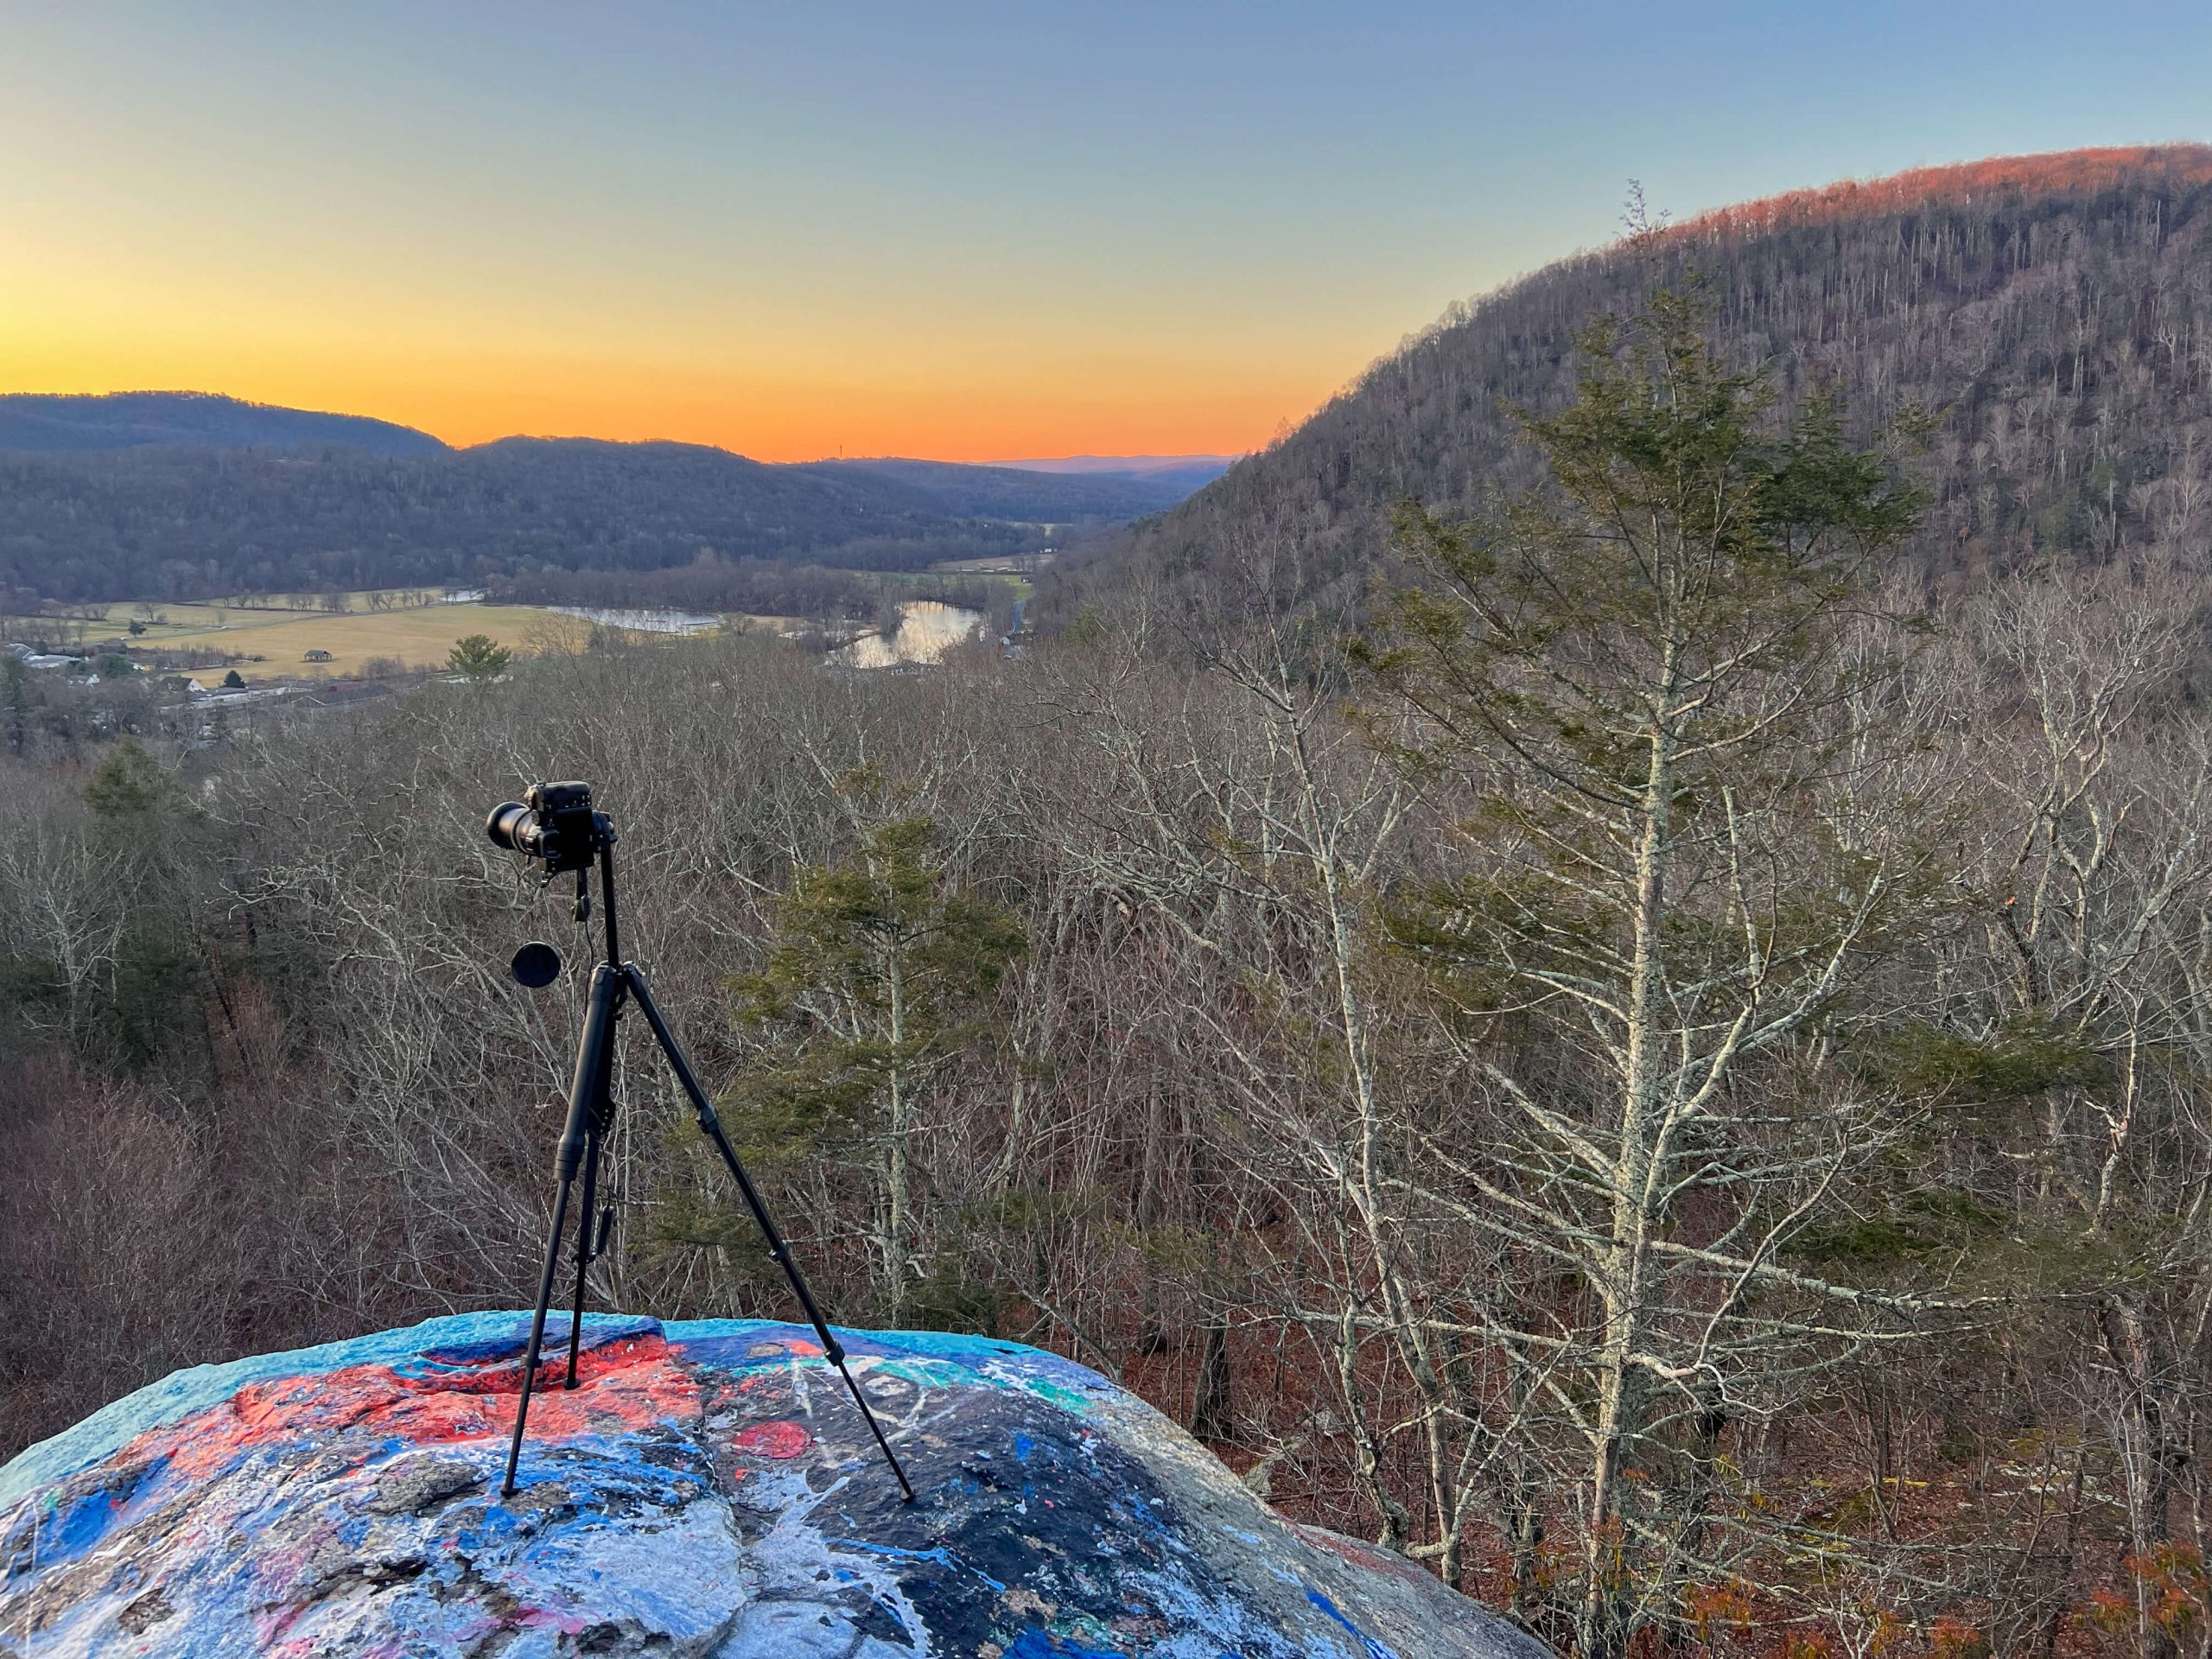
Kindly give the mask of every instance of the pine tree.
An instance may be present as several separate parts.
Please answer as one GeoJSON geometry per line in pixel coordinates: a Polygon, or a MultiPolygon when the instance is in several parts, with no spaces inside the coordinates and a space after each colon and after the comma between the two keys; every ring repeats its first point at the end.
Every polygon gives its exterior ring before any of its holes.
{"type": "Polygon", "coordinates": [[[35,701],[31,690],[29,672],[17,654],[0,651],[0,715],[4,715],[9,747],[20,754],[27,741],[29,712],[35,701]]]}
{"type": "Polygon", "coordinates": [[[173,775],[134,738],[125,735],[112,744],[82,791],[86,806],[100,819],[110,823],[145,820],[156,813],[181,810],[186,805],[184,794],[173,775]]]}
{"type": "Polygon", "coordinates": [[[931,1270],[917,1232],[912,1141],[918,1108],[931,1089],[963,1058],[995,1042],[987,1001],[1007,965],[1026,947],[1019,925],[1008,914],[961,887],[939,857],[930,818],[905,817],[868,829],[850,856],[800,872],[779,909],[776,933],[766,968],[737,983],[739,1023],[763,1043],[759,1060],[738,1082],[733,1115],[748,1141],[771,1159],[855,1154],[875,1188],[874,1252],[892,1323],[906,1310],[913,1284],[931,1270]]]}
{"type": "Polygon", "coordinates": [[[512,652],[485,634],[468,635],[458,640],[448,655],[448,667],[474,683],[485,683],[494,680],[505,672],[512,660],[512,652]]]}

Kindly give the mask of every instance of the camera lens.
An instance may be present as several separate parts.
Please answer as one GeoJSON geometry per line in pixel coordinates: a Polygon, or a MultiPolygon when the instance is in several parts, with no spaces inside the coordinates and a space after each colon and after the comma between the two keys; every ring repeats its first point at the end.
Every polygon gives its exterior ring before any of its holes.
{"type": "Polygon", "coordinates": [[[496,845],[511,851],[530,851],[527,841],[534,839],[530,834],[534,816],[530,808],[522,803],[508,802],[495,807],[488,817],[486,828],[488,837],[496,845]]]}

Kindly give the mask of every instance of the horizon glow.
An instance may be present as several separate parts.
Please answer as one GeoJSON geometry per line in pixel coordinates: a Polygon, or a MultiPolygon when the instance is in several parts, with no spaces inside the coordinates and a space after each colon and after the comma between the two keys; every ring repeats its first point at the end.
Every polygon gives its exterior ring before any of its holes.
{"type": "Polygon", "coordinates": [[[2093,33],[2057,4],[1841,5],[1816,16],[1759,4],[1496,6],[1277,4],[763,8],[680,3],[626,14],[578,4],[395,0],[380,7],[0,2],[0,391],[193,390],[399,421],[461,445],[516,433],[710,442],[767,461],[895,454],[972,461],[1076,454],[1236,454],[1267,443],[1458,299],[1612,238],[1630,178],[1675,217],[1807,185],[1995,154],[2205,137],[2212,14],[2182,5],[2107,7],[2093,33]]]}

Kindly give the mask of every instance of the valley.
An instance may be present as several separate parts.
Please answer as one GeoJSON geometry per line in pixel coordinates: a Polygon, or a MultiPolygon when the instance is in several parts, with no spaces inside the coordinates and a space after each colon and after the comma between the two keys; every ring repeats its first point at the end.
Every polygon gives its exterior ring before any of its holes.
{"type": "MultiPolygon", "coordinates": [[[[0,639],[95,657],[122,655],[142,672],[188,675],[210,686],[234,671],[248,688],[359,677],[385,678],[442,671],[457,640],[480,633],[519,658],[570,654],[588,648],[594,636],[644,642],[727,631],[787,638],[824,632],[820,619],[738,613],[713,614],[665,610],[493,603],[469,593],[427,588],[269,597],[247,603],[135,601],[73,606],[63,615],[0,618],[0,639]]],[[[866,668],[931,663],[983,627],[984,613],[935,601],[898,598],[899,582],[888,578],[884,601],[900,618],[896,624],[847,622],[831,627],[823,644],[839,664],[866,668]]]]}
{"type": "MultiPolygon", "coordinates": [[[[582,1016],[572,896],[482,831],[486,809],[546,779],[585,779],[622,831],[622,930],[838,1322],[1047,1349],[1173,1419],[1257,1497],[1397,1574],[1431,1573],[1573,1659],[2187,1659],[2212,1624],[2212,147],[2164,145],[1996,160],[1797,192],[1631,232],[1452,308],[1259,450],[970,467],[912,460],[765,464],[703,445],[513,438],[455,448],[410,429],[162,394],[0,404],[0,1452],[26,1446],[178,1367],[527,1305],[541,1282],[550,1153],[582,1016]],[[507,969],[522,941],[560,940],[566,976],[528,990],[507,969]]],[[[593,1307],[717,1320],[791,1312],[681,1094],[644,1081],[630,1050],[582,1288],[593,1307]]],[[[1170,1624],[1147,1617],[1081,1637],[1084,1653],[1167,1651],[1170,1624]]],[[[1026,1493],[1019,1449],[945,1478],[1026,1493]]]]}

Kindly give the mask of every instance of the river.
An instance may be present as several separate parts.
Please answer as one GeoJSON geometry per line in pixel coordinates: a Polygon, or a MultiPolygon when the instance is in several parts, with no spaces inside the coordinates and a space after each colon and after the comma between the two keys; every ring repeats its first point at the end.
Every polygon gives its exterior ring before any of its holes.
{"type": "Polygon", "coordinates": [[[877,632],[866,632],[832,655],[833,660],[848,666],[874,669],[906,664],[936,664],[950,649],[972,637],[987,620],[982,613],[933,601],[914,601],[900,604],[900,622],[894,634],[887,641],[877,632]]]}

